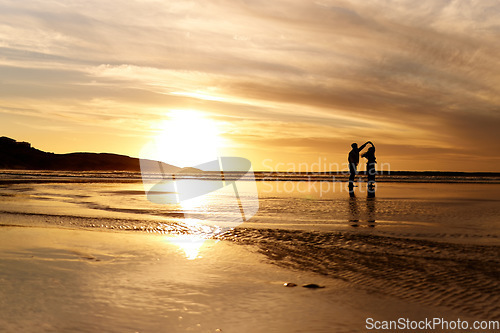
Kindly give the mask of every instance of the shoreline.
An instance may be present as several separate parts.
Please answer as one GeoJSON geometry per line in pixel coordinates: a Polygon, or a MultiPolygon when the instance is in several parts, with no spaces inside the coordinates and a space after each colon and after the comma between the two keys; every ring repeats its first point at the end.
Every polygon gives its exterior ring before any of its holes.
{"type": "MultiPolygon", "coordinates": [[[[211,239],[222,239],[223,235],[231,235],[240,230],[257,231],[264,231],[273,230],[287,232],[307,232],[320,234],[363,235],[381,237],[399,240],[426,241],[434,243],[481,246],[500,246],[500,234],[488,234],[486,240],[484,235],[447,235],[443,238],[443,234],[437,231],[420,232],[403,234],[394,232],[391,226],[395,221],[376,220],[376,224],[372,224],[368,221],[358,221],[355,226],[351,222],[344,220],[337,220],[342,226],[336,224],[302,223],[268,223],[246,222],[237,227],[222,234],[205,234],[180,220],[176,221],[169,220],[113,218],[109,217],[81,216],[74,216],[58,214],[48,214],[4,211],[0,211],[0,227],[21,227],[60,228],[70,230],[108,231],[112,232],[141,233],[168,235],[197,235],[211,239]],[[16,222],[6,222],[12,220],[16,222]]],[[[428,222],[398,221],[399,226],[407,224],[412,226],[419,225],[432,227],[428,222]]]]}
{"type": "MultiPolygon", "coordinates": [[[[126,184],[143,183],[141,172],[121,171],[75,171],[67,170],[63,171],[51,170],[18,170],[6,169],[0,171],[0,185],[35,183],[34,184],[60,183],[64,184],[71,183],[122,183],[126,184]]],[[[500,184],[500,173],[496,172],[447,172],[425,171],[377,171],[376,183],[459,183],[482,184],[500,184]]],[[[283,181],[294,182],[330,182],[347,183],[349,176],[348,171],[322,172],[298,172],[256,171],[250,177],[244,172],[224,172],[224,179],[229,180],[267,182],[283,181]]],[[[220,172],[185,173],[165,175],[170,176],[175,175],[176,179],[221,180],[220,172]]],[[[366,183],[366,175],[364,171],[359,171],[356,183],[366,183]]],[[[155,174],[148,181],[164,179],[155,174]]]]}

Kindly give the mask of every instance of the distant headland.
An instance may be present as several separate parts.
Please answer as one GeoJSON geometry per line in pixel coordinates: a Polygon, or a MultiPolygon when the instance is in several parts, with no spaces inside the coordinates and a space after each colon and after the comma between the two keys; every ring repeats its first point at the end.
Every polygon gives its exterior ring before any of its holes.
{"type": "MultiPolygon", "coordinates": [[[[0,138],[0,169],[29,170],[52,170],[75,171],[140,171],[140,164],[139,159],[123,155],[107,153],[94,153],[82,152],[62,154],[58,154],[42,151],[33,147],[29,142],[20,142],[4,136],[0,138]]],[[[164,163],[164,169],[170,172],[177,172],[181,168],[164,163]]]]}

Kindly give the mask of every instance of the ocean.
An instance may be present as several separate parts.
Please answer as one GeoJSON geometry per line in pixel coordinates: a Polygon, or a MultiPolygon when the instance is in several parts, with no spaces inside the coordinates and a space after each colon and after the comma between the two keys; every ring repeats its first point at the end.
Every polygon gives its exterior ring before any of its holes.
{"type": "MultiPolygon", "coordinates": [[[[315,174],[255,173],[258,198],[240,190],[239,196],[259,206],[256,214],[234,228],[212,228],[203,219],[217,220],[229,206],[226,194],[197,198],[189,203],[158,204],[148,201],[139,172],[70,172],[5,170],[0,173],[0,332],[280,332],[358,332],[367,330],[368,318],[379,320],[442,318],[452,321],[457,319],[495,321],[500,320],[500,176],[493,174],[443,174],[409,173],[379,176],[375,195],[369,195],[361,175],[352,195],[348,192],[345,174],[315,174]],[[303,288],[307,283],[324,288],[303,288]]],[[[210,180],[210,175],[186,174],[185,178],[210,180]]],[[[239,174],[228,174],[226,179],[239,179],[239,174]]],[[[469,328],[448,331],[476,331],[469,328]]]]}

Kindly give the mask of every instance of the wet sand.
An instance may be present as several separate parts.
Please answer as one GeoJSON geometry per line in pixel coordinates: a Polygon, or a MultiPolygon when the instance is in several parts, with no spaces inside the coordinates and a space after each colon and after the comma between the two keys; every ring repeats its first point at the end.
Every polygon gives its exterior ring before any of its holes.
{"type": "MultiPolygon", "coordinates": [[[[359,288],[365,283],[345,275],[341,278],[289,266],[292,261],[301,266],[300,258],[292,255],[284,265],[275,265],[277,255],[271,247],[238,244],[229,240],[208,240],[204,242],[190,236],[173,237],[153,234],[32,227],[4,227],[0,228],[0,326],[4,332],[265,332],[358,332],[364,330],[365,318],[394,319],[402,315],[415,319],[436,316],[454,318],[460,314],[446,307],[431,306],[374,292],[373,288],[359,288]],[[326,287],[322,289],[306,289],[300,285],[314,283],[326,287]],[[283,287],[284,282],[293,282],[299,285],[293,288],[283,287]]],[[[351,257],[350,261],[363,265],[359,257],[351,257]]],[[[322,267],[318,261],[310,264],[322,267]]],[[[238,237],[237,233],[227,237],[238,237]]]]}
{"type": "Polygon", "coordinates": [[[230,232],[215,235],[201,244],[198,230],[182,212],[188,210],[195,215],[207,202],[199,206],[156,205],[146,200],[142,185],[123,182],[89,183],[13,183],[1,185],[0,202],[0,332],[218,332],[365,332],[365,320],[370,317],[379,320],[442,318],[449,320],[500,320],[500,225],[499,184],[424,183],[412,184],[387,183],[379,185],[375,198],[369,198],[360,186],[352,199],[342,188],[343,183],[259,181],[259,213],[230,232]],[[300,286],[312,283],[326,287],[319,289],[307,289],[300,286]],[[296,283],[298,287],[283,287],[286,282],[296,283]]]}

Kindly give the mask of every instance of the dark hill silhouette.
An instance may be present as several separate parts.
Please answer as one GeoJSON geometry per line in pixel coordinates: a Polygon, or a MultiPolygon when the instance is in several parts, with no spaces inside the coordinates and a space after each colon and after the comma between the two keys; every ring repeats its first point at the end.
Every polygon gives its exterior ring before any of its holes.
{"type": "MultiPolygon", "coordinates": [[[[89,153],[83,152],[63,154],[57,154],[46,152],[33,148],[29,142],[17,142],[16,140],[6,137],[0,137],[0,169],[46,170],[83,171],[140,171],[140,164],[139,159],[117,154],[103,153],[89,153]]],[[[176,172],[181,168],[163,163],[163,169],[167,172],[176,172]]]]}

